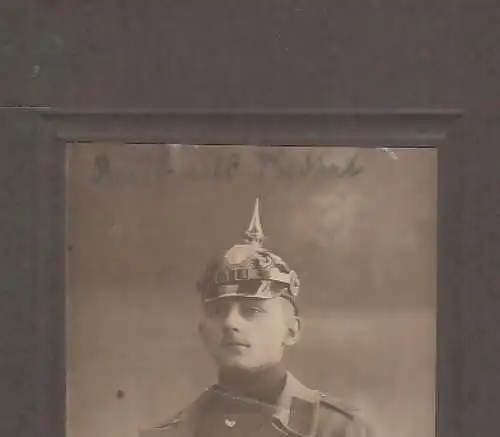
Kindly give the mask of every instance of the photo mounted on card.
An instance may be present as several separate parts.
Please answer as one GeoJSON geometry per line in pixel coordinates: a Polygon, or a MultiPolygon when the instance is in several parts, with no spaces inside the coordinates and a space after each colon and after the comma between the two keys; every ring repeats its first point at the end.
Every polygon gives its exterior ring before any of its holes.
{"type": "Polygon", "coordinates": [[[67,158],[67,241],[71,248],[67,256],[67,437],[222,437],[226,436],[431,437],[435,435],[437,248],[437,151],[430,148],[370,148],[346,147],[164,144],[136,144],[91,142],[69,144],[67,158]]]}

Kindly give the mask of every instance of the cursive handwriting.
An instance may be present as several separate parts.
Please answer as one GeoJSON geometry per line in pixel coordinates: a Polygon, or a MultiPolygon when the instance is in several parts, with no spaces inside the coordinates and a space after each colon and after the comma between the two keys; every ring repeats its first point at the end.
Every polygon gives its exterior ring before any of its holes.
{"type": "Polygon", "coordinates": [[[198,180],[202,179],[229,180],[240,176],[264,178],[296,179],[310,177],[333,178],[347,178],[356,176],[363,171],[363,167],[359,164],[357,154],[353,154],[349,159],[343,161],[327,160],[321,154],[305,153],[299,155],[285,151],[269,150],[260,150],[251,158],[239,151],[229,152],[225,150],[221,150],[203,159],[193,160],[188,159],[180,160],[176,166],[168,149],[159,159],[157,155],[152,159],[144,159],[118,163],[105,153],[98,153],[94,158],[91,180],[96,184],[107,183],[127,184],[134,183],[157,183],[168,178],[179,177],[198,180]]]}

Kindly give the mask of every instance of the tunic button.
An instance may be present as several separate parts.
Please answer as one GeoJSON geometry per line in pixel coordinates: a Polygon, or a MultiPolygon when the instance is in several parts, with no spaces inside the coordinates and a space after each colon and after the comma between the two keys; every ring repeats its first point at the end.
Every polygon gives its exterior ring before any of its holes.
{"type": "Polygon", "coordinates": [[[224,422],[227,427],[232,428],[235,426],[236,422],[236,421],[226,418],[224,422]]]}

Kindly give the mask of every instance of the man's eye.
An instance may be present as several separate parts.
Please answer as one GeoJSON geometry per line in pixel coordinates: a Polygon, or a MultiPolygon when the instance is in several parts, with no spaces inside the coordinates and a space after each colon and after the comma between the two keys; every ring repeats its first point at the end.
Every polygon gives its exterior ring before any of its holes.
{"type": "Polygon", "coordinates": [[[243,307],[241,310],[242,314],[245,315],[250,316],[258,314],[263,312],[262,308],[256,306],[253,306],[249,307],[243,307]]]}

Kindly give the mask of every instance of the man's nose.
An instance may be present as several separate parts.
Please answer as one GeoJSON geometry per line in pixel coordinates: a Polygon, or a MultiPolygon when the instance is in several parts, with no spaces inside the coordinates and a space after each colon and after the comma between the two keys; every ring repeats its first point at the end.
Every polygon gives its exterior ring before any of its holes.
{"type": "Polygon", "coordinates": [[[238,330],[241,328],[241,324],[243,320],[238,309],[236,305],[231,305],[231,306],[227,311],[223,320],[223,324],[226,329],[234,330],[238,330]]]}

